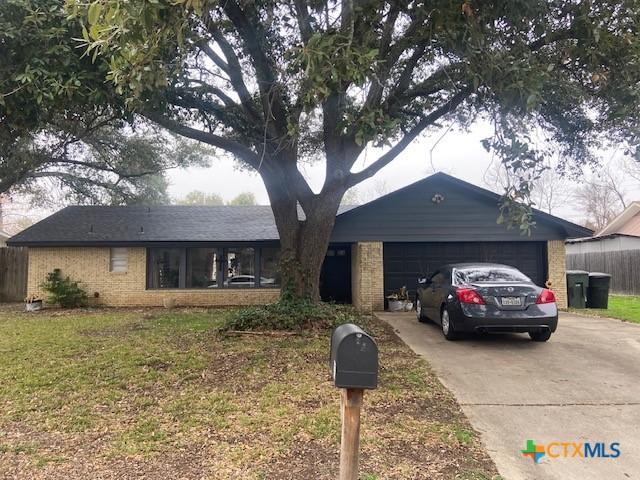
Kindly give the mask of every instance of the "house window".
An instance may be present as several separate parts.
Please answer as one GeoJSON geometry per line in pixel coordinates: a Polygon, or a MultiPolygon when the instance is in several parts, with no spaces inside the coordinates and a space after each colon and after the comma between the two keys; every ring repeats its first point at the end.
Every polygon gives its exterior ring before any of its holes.
{"type": "Polygon", "coordinates": [[[149,248],[147,252],[147,289],[177,288],[198,289],[230,288],[280,287],[279,260],[279,248],[269,247],[199,247],[197,248],[149,248]]]}
{"type": "Polygon", "coordinates": [[[226,264],[225,281],[225,286],[243,288],[256,287],[255,276],[255,249],[250,248],[230,248],[225,251],[226,264]]]}
{"type": "Polygon", "coordinates": [[[265,287],[280,287],[279,256],[280,251],[279,248],[262,248],[260,258],[260,286],[265,287]]]}
{"type": "Polygon", "coordinates": [[[127,272],[128,266],[128,248],[110,248],[110,272],[127,272]]]}
{"type": "Polygon", "coordinates": [[[148,288],[180,288],[180,266],[183,249],[177,248],[156,248],[149,249],[148,278],[148,288]]]}
{"type": "Polygon", "coordinates": [[[186,277],[185,288],[218,288],[218,249],[212,248],[193,248],[187,249],[186,254],[187,259],[186,264],[186,277]]]}

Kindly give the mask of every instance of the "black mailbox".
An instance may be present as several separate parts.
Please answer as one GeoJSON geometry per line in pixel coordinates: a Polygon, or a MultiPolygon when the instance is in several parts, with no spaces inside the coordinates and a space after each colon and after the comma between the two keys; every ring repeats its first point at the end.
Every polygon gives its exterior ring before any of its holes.
{"type": "Polygon", "coordinates": [[[361,389],[373,389],[377,388],[378,368],[378,349],[374,340],[360,328],[353,324],[344,324],[333,330],[331,339],[330,368],[335,386],[340,388],[361,389]]]}

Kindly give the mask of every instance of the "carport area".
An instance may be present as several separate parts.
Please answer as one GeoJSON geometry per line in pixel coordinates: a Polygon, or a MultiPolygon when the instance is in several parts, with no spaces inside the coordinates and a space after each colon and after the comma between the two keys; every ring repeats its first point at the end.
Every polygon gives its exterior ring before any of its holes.
{"type": "Polygon", "coordinates": [[[441,380],[453,393],[483,440],[502,475],[508,480],[573,479],[640,479],[640,383],[638,374],[640,362],[640,326],[604,318],[592,318],[562,313],[557,331],[547,343],[532,342],[526,335],[509,334],[505,335],[470,336],[456,342],[445,341],[438,325],[417,323],[414,313],[392,313],[382,312],[375,315],[391,324],[403,340],[416,352],[428,360],[441,380]],[[542,445],[552,442],[590,442],[619,443],[620,454],[619,458],[551,458],[546,454],[537,465],[521,453],[528,439],[542,445]]]}

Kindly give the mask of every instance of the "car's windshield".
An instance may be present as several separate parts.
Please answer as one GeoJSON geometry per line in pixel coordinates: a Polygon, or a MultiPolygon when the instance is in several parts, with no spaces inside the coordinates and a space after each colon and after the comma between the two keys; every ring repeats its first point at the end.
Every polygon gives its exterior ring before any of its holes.
{"type": "Polygon", "coordinates": [[[532,282],[529,278],[516,269],[506,267],[480,266],[475,267],[468,267],[460,269],[456,269],[454,273],[454,284],[458,285],[478,283],[503,282],[532,282]]]}

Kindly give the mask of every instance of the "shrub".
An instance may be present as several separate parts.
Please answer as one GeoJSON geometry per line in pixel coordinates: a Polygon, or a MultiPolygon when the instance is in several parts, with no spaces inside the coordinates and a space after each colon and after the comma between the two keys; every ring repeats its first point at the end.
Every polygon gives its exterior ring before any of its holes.
{"type": "Polygon", "coordinates": [[[88,299],[86,291],[81,288],[77,282],[73,281],[68,277],[62,278],[60,269],[55,269],[48,274],[46,279],[41,286],[49,295],[47,299],[47,303],[54,304],[58,304],[64,308],[74,308],[86,306],[88,299]]]}
{"type": "Polygon", "coordinates": [[[288,330],[311,329],[328,329],[344,323],[360,321],[360,316],[352,307],[325,303],[314,303],[306,301],[282,300],[268,305],[248,307],[231,311],[226,315],[220,329],[221,331],[242,330],[288,330]]]}

